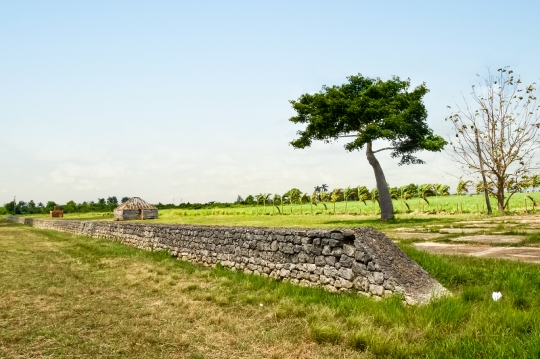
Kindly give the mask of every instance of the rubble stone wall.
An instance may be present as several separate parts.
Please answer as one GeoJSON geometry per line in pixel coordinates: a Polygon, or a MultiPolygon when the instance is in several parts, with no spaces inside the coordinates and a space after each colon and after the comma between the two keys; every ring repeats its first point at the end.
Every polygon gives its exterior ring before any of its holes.
{"type": "Polygon", "coordinates": [[[46,220],[20,217],[4,216],[9,220],[43,229],[50,229],[75,234],[118,241],[144,250],[159,251],[166,250],[179,259],[211,266],[219,263],[224,267],[307,286],[320,286],[332,291],[348,291],[379,298],[401,293],[409,304],[424,303],[446,292],[444,288],[382,233],[370,227],[346,229],[309,229],[201,226],[67,220],[46,220]]]}

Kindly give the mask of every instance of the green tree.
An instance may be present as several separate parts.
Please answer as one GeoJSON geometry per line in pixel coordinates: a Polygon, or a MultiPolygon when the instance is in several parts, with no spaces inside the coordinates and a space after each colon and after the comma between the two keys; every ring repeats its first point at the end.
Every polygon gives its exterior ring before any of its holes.
{"type": "Polygon", "coordinates": [[[27,207],[28,209],[28,213],[33,214],[37,212],[38,210],[34,201],[32,200],[31,199],[28,203],[27,207]]]}
{"type": "Polygon", "coordinates": [[[399,164],[422,164],[422,160],[413,155],[417,152],[423,150],[440,152],[446,143],[442,137],[435,135],[426,123],[427,112],[423,103],[423,97],[428,91],[424,83],[410,91],[410,81],[394,77],[387,81],[359,76],[350,76],[346,84],[331,87],[323,86],[320,92],[315,94],[302,94],[298,100],[290,102],[297,115],[288,119],[295,124],[306,124],[305,129],[298,131],[299,138],[292,141],[291,145],[296,148],[305,148],[310,146],[315,139],[327,142],[335,141],[343,137],[353,138],[344,146],[347,151],[360,150],[366,147],[366,156],[374,171],[380,198],[381,220],[388,220],[394,217],[393,206],[383,171],[374,153],[390,149],[392,158],[400,158],[399,164]],[[391,145],[374,151],[372,143],[377,140],[387,140],[391,145]]]}
{"type": "Polygon", "coordinates": [[[4,207],[7,213],[9,213],[15,215],[15,203],[12,201],[5,204],[4,207]]]}
{"type": "Polygon", "coordinates": [[[244,203],[247,205],[253,205],[255,202],[254,196],[252,195],[248,195],[245,200],[244,203]]]}
{"type": "Polygon", "coordinates": [[[48,201],[45,207],[46,212],[52,211],[56,205],[57,204],[53,201],[48,201]]]}
{"type": "Polygon", "coordinates": [[[63,206],[64,213],[72,213],[76,212],[77,208],[77,207],[76,203],[72,200],[68,202],[63,206]]]}

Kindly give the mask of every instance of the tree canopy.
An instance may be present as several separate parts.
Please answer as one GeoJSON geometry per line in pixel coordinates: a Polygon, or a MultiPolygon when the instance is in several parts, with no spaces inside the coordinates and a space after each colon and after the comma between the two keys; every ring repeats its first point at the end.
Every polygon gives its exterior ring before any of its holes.
{"type": "Polygon", "coordinates": [[[435,135],[426,123],[427,112],[423,103],[423,97],[429,91],[424,83],[409,91],[411,80],[401,80],[398,76],[386,81],[364,77],[360,74],[348,77],[349,82],[339,86],[323,86],[321,92],[314,94],[304,94],[297,100],[290,101],[297,115],[290,118],[290,122],[307,124],[306,129],[297,132],[300,137],[290,143],[296,148],[309,147],[314,139],[329,142],[345,136],[353,139],[344,146],[347,151],[362,149],[367,143],[382,139],[390,141],[392,147],[384,148],[392,150],[391,157],[400,159],[399,164],[425,163],[412,154],[421,150],[440,151],[446,143],[442,137],[435,135]]]}

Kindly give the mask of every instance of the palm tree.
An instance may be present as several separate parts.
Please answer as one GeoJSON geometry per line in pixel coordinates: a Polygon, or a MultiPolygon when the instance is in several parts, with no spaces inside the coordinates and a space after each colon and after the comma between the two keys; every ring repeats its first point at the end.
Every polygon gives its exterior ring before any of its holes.
{"type": "Polygon", "coordinates": [[[438,214],[442,209],[442,204],[439,203],[438,197],[441,196],[445,196],[449,195],[449,191],[450,187],[448,185],[438,184],[433,184],[433,188],[436,196],[436,206],[438,214]]]}
{"type": "Polygon", "coordinates": [[[464,193],[468,193],[469,186],[472,184],[472,181],[470,180],[463,181],[460,177],[460,180],[457,186],[457,190],[456,191],[459,197],[459,201],[461,208],[461,213],[463,213],[463,203],[461,197],[464,193]]]}
{"type": "Polygon", "coordinates": [[[263,197],[263,201],[264,213],[266,216],[266,203],[270,201],[270,197],[271,195],[269,192],[268,194],[264,194],[263,197]]]}
{"type": "Polygon", "coordinates": [[[376,215],[375,208],[375,202],[379,203],[379,192],[377,187],[376,187],[372,189],[370,194],[370,198],[372,202],[372,210],[376,215]]]}
{"type": "Polygon", "coordinates": [[[315,190],[312,194],[310,201],[311,213],[313,216],[313,205],[317,205],[317,202],[318,192],[315,190]]]}
{"type": "MultiPolygon", "coordinates": [[[[431,196],[434,194],[431,184],[423,184],[419,186],[418,186],[419,206],[420,208],[420,199],[423,199],[429,206],[430,204],[426,197],[431,196]]],[[[423,208],[422,211],[423,213],[423,208]]]]}
{"type": "MultiPolygon", "coordinates": [[[[261,193],[262,194],[259,194],[255,196],[256,200],[256,206],[258,206],[259,202],[264,202],[264,198],[267,196],[265,195],[261,193]]],[[[256,211],[257,215],[258,213],[259,215],[258,210],[258,208],[256,211]]]]}
{"type": "Polygon", "coordinates": [[[342,190],[338,188],[337,188],[332,191],[331,197],[330,199],[333,204],[334,212],[334,216],[336,213],[336,206],[335,208],[336,202],[340,199],[342,192],[342,190]]]}
{"type": "Polygon", "coordinates": [[[327,209],[327,207],[325,202],[328,201],[329,197],[329,196],[328,192],[321,192],[320,195],[320,201],[323,205],[325,209],[326,211],[327,209]]]}
{"type": "Polygon", "coordinates": [[[349,186],[343,190],[343,196],[346,203],[345,206],[345,214],[347,214],[347,210],[348,202],[349,197],[353,194],[353,190],[349,186]]]}
{"type": "Polygon", "coordinates": [[[317,197],[317,199],[321,200],[320,199],[320,195],[319,195],[322,190],[322,188],[321,187],[317,185],[317,186],[314,187],[314,193],[316,193],[317,197]]]}
{"type": "Polygon", "coordinates": [[[281,197],[281,213],[283,216],[284,212],[283,203],[290,198],[289,193],[290,192],[288,192],[284,193],[281,197]]]}
{"type": "Polygon", "coordinates": [[[358,186],[357,189],[357,193],[359,201],[362,201],[367,207],[367,205],[366,201],[371,199],[371,196],[369,191],[366,186],[358,186]]]}
{"type": "Polygon", "coordinates": [[[310,197],[306,194],[308,193],[304,193],[301,197],[300,195],[299,201],[301,209],[301,214],[303,214],[303,204],[308,202],[310,201],[310,197]]]}
{"type": "Polygon", "coordinates": [[[298,203],[300,199],[300,197],[302,193],[299,189],[295,188],[294,188],[289,191],[289,201],[291,210],[291,214],[293,213],[293,209],[292,204],[294,203],[298,203]]]}
{"type": "Polygon", "coordinates": [[[279,213],[281,213],[278,206],[277,207],[276,201],[281,201],[281,196],[277,194],[274,194],[274,196],[272,202],[273,206],[273,210],[272,214],[273,213],[275,212],[275,208],[277,208],[279,213]]]}
{"type": "Polygon", "coordinates": [[[322,184],[321,187],[321,191],[323,192],[327,192],[328,188],[328,185],[326,184],[322,184]]]}
{"type": "Polygon", "coordinates": [[[407,212],[411,211],[410,210],[410,205],[405,201],[411,198],[412,198],[412,194],[409,191],[408,185],[400,188],[400,198],[402,205],[402,211],[406,212],[405,211],[404,206],[408,207],[407,208],[407,212]]]}

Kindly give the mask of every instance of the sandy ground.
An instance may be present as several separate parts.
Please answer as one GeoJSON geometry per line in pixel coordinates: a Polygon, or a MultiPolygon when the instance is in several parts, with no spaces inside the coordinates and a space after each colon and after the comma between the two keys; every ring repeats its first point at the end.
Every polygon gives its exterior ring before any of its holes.
{"type": "Polygon", "coordinates": [[[494,247],[486,245],[453,244],[430,242],[414,243],[416,248],[427,251],[431,253],[448,254],[459,254],[480,257],[496,258],[518,260],[540,264],[540,248],[534,247],[494,247]]]}

